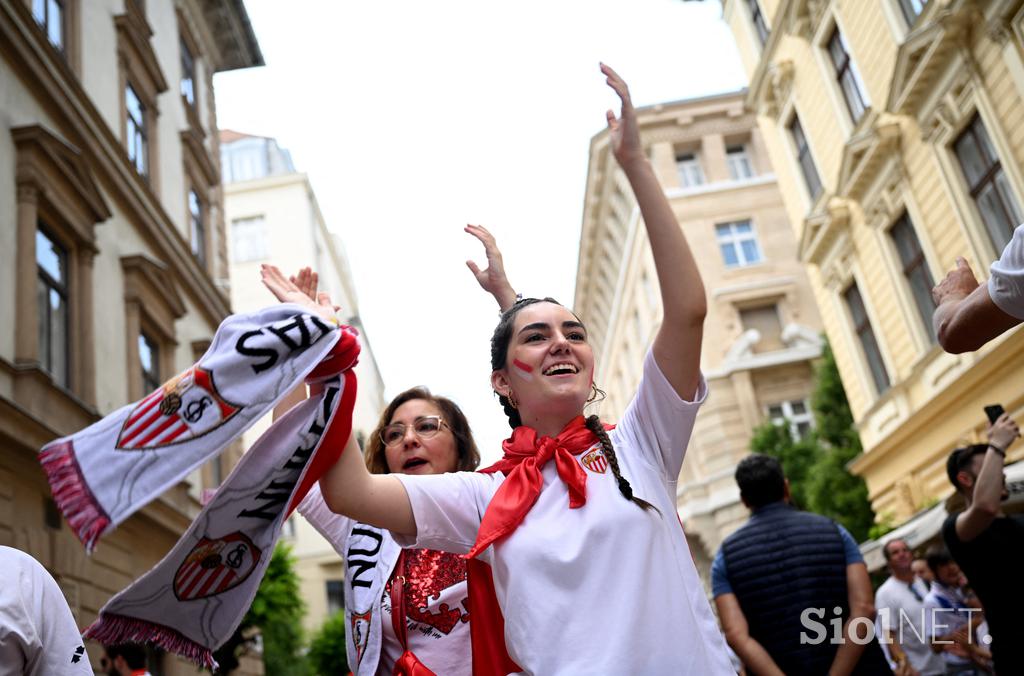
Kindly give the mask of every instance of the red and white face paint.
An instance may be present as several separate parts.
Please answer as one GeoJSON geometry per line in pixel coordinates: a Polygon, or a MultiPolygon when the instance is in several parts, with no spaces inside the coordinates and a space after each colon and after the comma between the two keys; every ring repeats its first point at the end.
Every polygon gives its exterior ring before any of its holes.
{"type": "Polygon", "coordinates": [[[512,359],[512,365],[516,372],[523,380],[532,381],[533,379],[534,368],[519,359],[512,359]]]}

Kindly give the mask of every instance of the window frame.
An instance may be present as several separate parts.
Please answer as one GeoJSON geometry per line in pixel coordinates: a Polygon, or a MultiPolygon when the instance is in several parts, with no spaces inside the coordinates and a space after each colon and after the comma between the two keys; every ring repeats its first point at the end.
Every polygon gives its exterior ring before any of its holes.
{"type": "Polygon", "coordinates": [[[130,79],[126,84],[124,92],[125,102],[124,110],[125,114],[125,151],[132,166],[137,173],[146,180],[150,180],[150,167],[149,144],[147,124],[147,114],[148,108],[130,79]],[[129,95],[138,103],[140,119],[136,120],[132,113],[129,95]]]}
{"type": "Polygon", "coordinates": [[[31,0],[31,13],[37,24],[43,31],[49,43],[62,55],[67,56],[69,31],[68,26],[69,15],[68,8],[68,0],[31,0]],[[54,42],[51,36],[51,5],[55,5],[59,8],[60,28],[60,43],[54,42]],[[37,10],[40,5],[43,11],[41,17],[37,10]]]}
{"type": "MultiPolygon", "coordinates": [[[[75,366],[71,348],[71,315],[70,300],[72,296],[71,282],[72,262],[69,250],[45,223],[44,219],[39,219],[36,231],[36,253],[35,257],[37,288],[37,294],[43,286],[46,290],[45,298],[49,299],[51,293],[56,292],[62,301],[62,311],[64,327],[63,345],[59,346],[63,359],[63,377],[59,377],[54,367],[54,344],[50,310],[44,314],[40,306],[37,311],[37,327],[40,334],[37,345],[40,368],[47,373],[56,384],[67,390],[71,390],[71,377],[75,366]],[[39,238],[41,234],[58,253],[66,279],[62,282],[55,279],[39,262],[39,238]],[[42,333],[46,333],[46,340],[42,339],[42,333]]],[[[41,306],[43,298],[37,295],[37,303],[41,306]]]]}
{"type": "Polygon", "coordinates": [[[869,107],[867,98],[862,90],[862,84],[858,75],[848,46],[837,22],[833,27],[823,46],[831,64],[836,85],[839,89],[847,111],[854,126],[861,120],[869,107]],[[837,56],[834,47],[841,53],[842,62],[837,62],[837,56]],[[851,89],[856,98],[856,105],[851,99],[851,89]],[[859,107],[859,113],[854,109],[859,107]]]}
{"type": "Polygon", "coordinates": [[[727,145],[725,149],[727,169],[732,180],[739,181],[748,180],[753,178],[757,175],[754,169],[753,163],[746,143],[727,145]],[[746,168],[746,175],[739,175],[744,172],[734,171],[734,166],[738,156],[746,168]]]}
{"type": "Polygon", "coordinates": [[[150,335],[146,328],[142,328],[137,335],[137,341],[139,361],[138,365],[141,378],[141,390],[144,396],[157,390],[166,379],[166,374],[161,372],[161,342],[150,335]],[[151,367],[148,371],[144,362],[142,349],[145,344],[151,352],[151,367]]]}
{"type": "Polygon", "coordinates": [[[675,154],[675,162],[677,174],[681,187],[685,189],[696,188],[706,184],[707,182],[700,159],[700,153],[695,151],[682,151],[675,154]],[[696,172],[697,181],[692,183],[688,174],[694,171],[696,172]]]}
{"type": "Polygon", "coordinates": [[[759,41],[759,45],[762,49],[766,46],[771,34],[771,30],[767,23],[764,13],[760,6],[759,0],[746,0],[746,4],[755,35],[759,41]]]}
{"type": "Polygon", "coordinates": [[[752,219],[748,218],[715,224],[715,240],[722,258],[724,267],[728,270],[744,268],[764,263],[766,259],[760,246],[755,227],[752,219]],[[733,246],[736,253],[737,263],[729,264],[722,250],[724,243],[733,246]],[[758,256],[757,260],[746,260],[747,257],[742,245],[746,241],[752,242],[758,256]],[[736,231],[736,226],[747,224],[750,228],[749,233],[741,233],[736,231]],[[724,228],[728,228],[728,232],[724,232],[724,228]]]}
{"type": "Polygon", "coordinates": [[[785,400],[766,406],[765,415],[772,424],[779,426],[787,426],[794,440],[800,441],[804,439],[806,434],[800,434],[799,425],[806,422],[808,433],[815,428],[813,412],[807,398],[795,400],[785,400]],[[794,413],[792,406],[797,403],[801,404],[805,411],[801,414],[794,413]],[[773,417],[771,411],[775,407],[779,408],[782,417],[773,417]]]}
{"type": "Polygon", "coordinates": [[[796,162],[804,179],[803,183],[812,204],[816,203],[824,191],[824,187],[810,148],[810,143],[796,110],[794,110],[786,126],[795,154],[796,162]],[[817,188],[812,191],[811,178],[812,175],[817,188]],[[809,162],[809,166],[804,162],[805,158],[809,162]]]}
{"type": "Polygon", "coordinates": [[[196,187],[192,184],[187,192],[186,203],[189,225],[189,236],[190,250],[202,268],[207,269],[209,264],[209,238],[207,218],[207,206],[196,187]]]}
{"type": "Polygon", "coordinates": [[[1000,253],[1012,237],[1015,225],[1021,223],[1021,210],[1012,191],[1010,179],[1003,167],[1001,159],[984,122],[979,112],[976,110],[949,145],[974,209],[995,251],[1000,253]],[[979,197],[986,188],[991,188],[998,200],[998,205],[1009,227],[1004,241],[997,240],[995,228],[1000,224],[989,223],[979,202],[979,197]],[[979,158],[990,162],[976,182],[972,182],[967,170],[965,161],[960,149],[961,143],[970,135],[978,154],[979,158]],[[999,182],[1000,176],[1008,193],[1004,195],[999,182]],[[1011,204],[1006,204],[1007,198],[1011,204]]]}
{"type": "Polygon", "coordinates": [[[867,365],[872,384],[877,395],[881,395],[892,387],[892,380],[882,352],[880,343],[869,314],[857,281],[853,279],[841,293],[857,342],[860,346],[861,354],[867,365]],[[850,299],[855,295],[859,308],[855,308],[850,299]]]}
{"type": "Polygon", "coordinates": [[[904,210],[902,214],[894,220],[887,230],[887,235],[907,291],[921,319],[929,344],[935,344],[937,340],[932,321],[932,316],[936,307],[929,290],[935,285],[931,270],[920,239],[908,212],[904,210]],[[903,229],[908,236],[904,241],[916,249],[909,258],[904,256],[904,248],[900,246],[897,229],[903,229]],[[920,288],[915,287],[912,277],[916,273],[920,273],[927,302],[923,304],[920,288]]]}
{"type": "Polygon", "coordinates": [[[180,63],[181,72],[179,82],[179,90],[186,105],[194,110],[198,108],[198,92],[196,72],[196,58],[188,42],[183,35],[179,35],[179,41],[180,63]],[[188,84],[188,92],[186,92],[186,81],[188,84]]]}

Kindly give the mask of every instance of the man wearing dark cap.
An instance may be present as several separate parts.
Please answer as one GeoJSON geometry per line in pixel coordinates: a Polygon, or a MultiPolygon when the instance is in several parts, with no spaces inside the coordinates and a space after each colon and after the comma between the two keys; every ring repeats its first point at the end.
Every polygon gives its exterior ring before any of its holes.
{"type": "Polygon", "coordinates": [[[728,643],[747,666],[748,673],[793,676],[831,674],[892,674],[873,633],[874,608],[872,588],[867,570],[855,541],[842,527],[824,516],[798,511],[789,504],[789,486],[777,459],[756,453],[741,460],[734,473],[743,503],[753,512],[748,522],[724,540],[712,566],[712,592],[728,643]]]}
{"type": "Polygon", "coordinates": [[[1024,555],[1024,515],[1007,516],[1002,512],[1001,503],[1008,497],[1003,470],[1006,450],[1020,435],[1018,425],[1004,413],[988,430],[988,443],[972,445],[954,450],[947,460],[947,473],[955,488],[965,498],[966,510],[946,518],[942,532],[947,548],[970,582],[983,606],[991,637],[991,650],[996,672],[1000,674],[1024,674],[1024,579],[1020,573],[1024,555]]]}

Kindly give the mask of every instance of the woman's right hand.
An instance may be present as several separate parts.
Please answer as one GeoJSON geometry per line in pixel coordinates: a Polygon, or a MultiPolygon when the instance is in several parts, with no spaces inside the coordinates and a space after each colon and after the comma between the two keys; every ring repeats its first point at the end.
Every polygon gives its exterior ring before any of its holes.
{"type": "MultiPolygon", "coordinates": [[[[281,302],[293,303],[305,307],[312,313],[317,315],[331,323],[337,324],[336,312],[338,308],[331,301],[330,297],[325,292],[319,292],[315,301],[307,292],[309,285],[309,278],[303,279],[301,270],[296,280],[304,283],[305,290],[288,278],[274,265],[262,264],[261,269],[261,279],[270,292],[281,302]]],[[[312,286],[315,292],[315,280],[312,286]]],[[[303,271],[310,271],[307,267],[303,271]]]]}
{"type": "Polygon", "coordinates": [[[988,430],[988,439],[990,443],[1005,452],[1010,445],[1020,436],[1020,431],[1018,425],[1011,419],[1007,413],[1003,413],[988,430]]]}
{"type": "Polygon", "coordinates": [[[469,224],[463,230],[478,239],[484,246],[487,263],[487,268],[482,271],[474,261],[466,260],[467,265],[481,287],[495,298],[502,312],[510,308],[516,302],[516,294],[509,282],[505,273],[501,253],[492,234],[482,226],[469,224]]]}

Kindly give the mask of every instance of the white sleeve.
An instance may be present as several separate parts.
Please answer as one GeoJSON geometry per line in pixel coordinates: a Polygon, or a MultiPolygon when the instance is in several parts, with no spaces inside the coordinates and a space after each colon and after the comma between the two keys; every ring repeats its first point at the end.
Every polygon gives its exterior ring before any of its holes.
{"type": "Polygon", "coordinates": [[[690,402],[681,398],[662,372],[656,361],[652,351],[648,350],[644,362],[643,373],[637,392],[614,431],[615,435],[624,438],[627,447],[638,449],[647,461],[664,472],[667,480],[673,482],[677,480],[699,408],[707,397],[709,387],[701,374],[694,401],[690,402]]]}
{"type": "Polygon", "coordinates": [[[1015,230],[1011,240],[1004,249],[1000,258],[991,265],[988,283],[989,294],[996,306],[1006,313],[1020,320],[1024,320],[1024,225],[1020,225],[1015,230]]]}
{"type": "Polygon", "coordinates": [[[0,655],[8,666],[8,657],[14,657],[17,665],[19,651],[23,673],[32,676],[44,676],[50,674],[79,674],[92,676],[93,672],[78,628],[64,596],[54,579],[34,558],[18,550],[3,548],[2,557],[5,579],[17,582],[3,596],[5,605],[0,614],[0,641],[0,655]]]}
{"type": "Polygon", "coordinates": [[[318,483],[314,483],[307,495],[297,506],[297,510],[333,547],[338,554],[344,558],[346,544],[352,529],[353,520],[330,510],[324,500],[318,483]]]}
{"type": "Polygon", "coordinates": [[[486,474],[465,471],[435,475],[416,475],[394,474],[403,484],[409,497],[417,529],[417,536],[413,538],[392,534],[397,543],[403,547],[425,548],[461,554],[467,553],[475,542],[483,515],[492,497],[505,478],[500,473],[486,474]]]}

